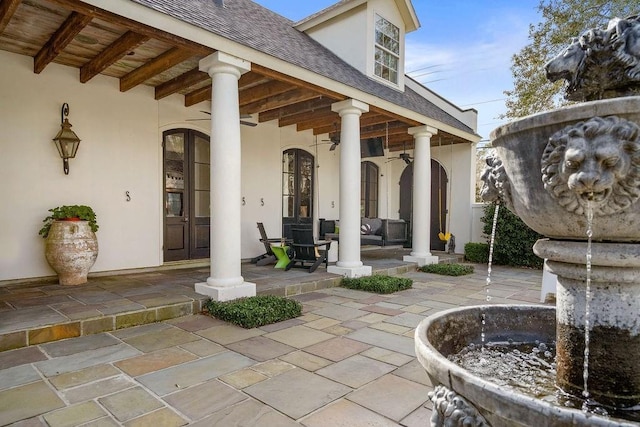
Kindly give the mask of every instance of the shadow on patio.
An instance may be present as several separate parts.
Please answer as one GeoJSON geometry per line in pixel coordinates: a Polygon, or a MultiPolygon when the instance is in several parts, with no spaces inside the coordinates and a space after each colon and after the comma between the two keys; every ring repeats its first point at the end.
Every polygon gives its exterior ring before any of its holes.
{"type": "MultiPolygon", "coordinates": [[[[206,281],[209,274],[208,262],[201,264],[173,265],[133,272],[91,274],[87,284],[75,287],[57,285],[56,279],[0,284],[0,351],[23,347],[73,337],[111,331],[123,328],[170,319],[199,312],[206,297],[194,292],[194,283],[206,281]]],[[[258,266],[243,261],[242,274],[246,281],[256,283],[257,293],[290,296],[339,285],[341,277],[327,272],[323,267],[310,274],[304,270],[295,270],[286,271],[268,266],[258,266]]],[[[371,248],[364,247],[361,258],[364,264],[372,266],[374,274],[402,274],[415,269],[415,264],[403,262],[402,258],[411,250],[399,247],[371,248]]],[[[463,256],[437,253],[441,262],[461,260],[463,256]]]]}

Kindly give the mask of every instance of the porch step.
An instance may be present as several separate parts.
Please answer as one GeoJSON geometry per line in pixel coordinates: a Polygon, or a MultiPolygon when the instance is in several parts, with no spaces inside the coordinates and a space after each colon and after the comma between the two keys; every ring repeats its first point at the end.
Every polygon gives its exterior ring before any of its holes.
{"type": "MultiPolygon", "coordinates": [[[[208,297],[195,293],[193,284],[206,280],[208,268],[177,269],[122,275],[92,277],[87,285],[72,287],[65,287],[51,281],[16,284],[0,287],[0,352],[70,338],[114,331],[119,329],[153,323],[179,317],[200,313],[208,297]]],[[[288,297],[327,288],[339,286],[342,277],[318,270],[314,273],[291,279],[291,284],[282,280],[273,287],[263,283],[256,286],[260,295],[268,294],[288,297]]],[[[396,262],[403,265],[373,267],[374,274],[400,275],[416,269],[416,265],[396,262]]]]}

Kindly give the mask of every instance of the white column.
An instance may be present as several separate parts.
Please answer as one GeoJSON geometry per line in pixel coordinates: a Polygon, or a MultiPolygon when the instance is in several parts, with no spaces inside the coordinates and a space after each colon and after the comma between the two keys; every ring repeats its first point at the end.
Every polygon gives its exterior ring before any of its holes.
{"type": "Polygon", "coordinates": [[[414,262],[421,266],[438,262],[438,257],[432,255],[430,251],[430,230],[431,214],[430,210],[431,198],[431,165],[430,142],[431,137],[437,133],[437,129],[426,125],[422,126],[409,128],[408,133],[414,136],[415,146],[414,153],[412,201],[413,205],[412,218],[412,252],[402,259],[407,262],[414,262]]]}
{"type": "Polygon", "coordinates": [[[340,155],[340,175],[339,179],[340,201],[339,219],[340,223],[340,231],[338,261],[335,266],[329,266],[328,271],[329,272],[352,278],[371,275],[373,269],[369,266],[364,266],[360,259],[360,187],[361,183],[360,148],[360,115],[369,110],[368,104],[352,99],[342,101],[332,104],[332,111],[338,112],[341,118],[341,126],[339,151],[340,155]]]}
{"type": "Polygon", "coordinates": [[[208,73],[212,79],[212,87],[210,161],[211,165],[210,186],[211,225],[210,230],[210,276],[205,283],[196,283],[195,288],[197,293],[210,296],[214,300],[225,301],[243,297],[256,295],[256,288],[254,283],[245,282],[241,274],[241,145],[238,88],[238,80],[243,73],[250,71],[252,63],[219,51],[199,61],[200,70],[208,73]]]}

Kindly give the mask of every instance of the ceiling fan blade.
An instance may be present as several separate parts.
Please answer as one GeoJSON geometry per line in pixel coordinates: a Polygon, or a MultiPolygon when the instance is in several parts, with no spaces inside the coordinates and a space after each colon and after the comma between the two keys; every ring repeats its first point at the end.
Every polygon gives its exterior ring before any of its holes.
{"type": "Polygon", "coordinates": [[[243,120],[240,120],[240,124],[247,126],[253,127],[257,126],[257,123],[255,123],[243,120]]]}
{"type": "Polygon", "coordinates": [[[330,146],[329,151],[334,151],[338,145],[338,143],[334,143],[330,146]]]}

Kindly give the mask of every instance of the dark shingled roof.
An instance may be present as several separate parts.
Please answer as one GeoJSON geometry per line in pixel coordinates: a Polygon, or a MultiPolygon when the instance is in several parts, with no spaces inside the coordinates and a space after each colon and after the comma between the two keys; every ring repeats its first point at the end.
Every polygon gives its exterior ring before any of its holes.
{"type": "Polygon", "coordinates": [[[206,30],[210,32],[339,82],[439,121],[467,133],[476,134],[471,128],[433,104],[405,85],[405,92],[400,92],[369,78],[307,35],[294,28],[294,22],[265,8],[250,0],[224,0],[224,6],[220,0],[130,0],[206,30]]]}

